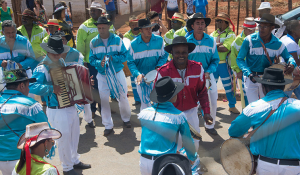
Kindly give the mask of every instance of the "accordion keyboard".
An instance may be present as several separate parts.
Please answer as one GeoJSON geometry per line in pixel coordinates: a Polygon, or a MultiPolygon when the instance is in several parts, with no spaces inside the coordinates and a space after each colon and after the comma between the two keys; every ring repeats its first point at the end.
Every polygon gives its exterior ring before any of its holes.
{"type": "Polygon", "coordinates": [[[51,71],[53,79],[53,83],[56,85],[60,86],[61,90],[61,94],[56,96],[60,107],[62,108],[63,107],[71,106],[70,98],[69,97],[67,88],[69,87],[66,85],[65,78],[61,70],[62,69],[56,69],[52,71],[51,71]]]}

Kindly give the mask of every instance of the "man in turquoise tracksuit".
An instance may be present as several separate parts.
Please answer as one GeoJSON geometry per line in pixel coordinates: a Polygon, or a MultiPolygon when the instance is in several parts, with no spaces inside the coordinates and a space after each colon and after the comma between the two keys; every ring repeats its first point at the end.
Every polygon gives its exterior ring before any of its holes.
{"type": "Polygon", "coordinates": [[[6,83],[6,90],[1,94],[0,99],[1,112],[0,119],[0,171],[4,175],[11,175],[15,165],[20,157],[21,151],[16,146],[18,142],[19,137],[24,133],[27,125],[33,123],[48,122],[47,116],[45,114],[42,107],[38,102],[31,98],[27,96],[29,92],[29,83],[35,81],[35,79],[29,79],[24,69],[17,69],[6,72],[4,78],[4,82],[0,83],[6,83]]]}
{"type": "Polygon", "coordinates": [[[138,20],[138,25],[137,29],[141,32],[141,35],[136,38],[131,42],[131,46],[129,51],[128,62],[128,66],[133,76],[136,77],[137,86],[137,90],[141,100],[141,106],[140,110],[150,106],[150,100],[146,100],[148,103],[141,99],[145,98],[149,99],[149,94],[142,93],[141,86],[140,84],[147,73],[158,68],[166,63],[169,54],[164,50],[164,46],[163,37],[152,34],[152,27],[157,24],[152,24],[148,18],[138,20]]]}

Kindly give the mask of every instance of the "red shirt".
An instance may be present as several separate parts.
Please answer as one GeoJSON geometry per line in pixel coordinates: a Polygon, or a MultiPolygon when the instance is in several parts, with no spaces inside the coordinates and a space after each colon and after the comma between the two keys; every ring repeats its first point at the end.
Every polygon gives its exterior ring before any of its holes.
{"type": "Polygon", "coordinates": [[[162,7],[161,3],[165,3],[165,1],[163,0],[149,0],[150,2],[151,7],[150,5],[151,12],[152,11],[156,11],[154,12],[160,13],[162,11],[162,7]]]}
{"type": "Polygon", "coordinates": [[[197,102],[200,101],[201,108],[203,109],[204,114],[210,114],[210,111],[208,95],[206,85],[205,86],[206,81],[205,77],[204,70],[201,63],[189,60],[188,59],[188,64],[186,69],[185,76],[184,80],[182,79],[174,65],[173,60],[172,60],[159,68],[155,82],[162,77],[166,76],[170,76],[174,82],[180,82],[185,84],[184,89],[177,94],[177,100],[175,104],[174,102],[174,106],[178,109],[182,111],[185,111],[193,108],[197,106],[197,102]]]}

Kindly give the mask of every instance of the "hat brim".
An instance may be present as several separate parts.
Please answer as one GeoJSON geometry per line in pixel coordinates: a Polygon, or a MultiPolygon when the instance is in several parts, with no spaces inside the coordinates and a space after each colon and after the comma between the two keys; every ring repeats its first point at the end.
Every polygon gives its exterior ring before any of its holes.
{"type": "Polygon", "coordinates": [[[67,8],[68,7],[63,7],[65,8],[62,8],[52,13],[53,16],[54,14],[63,10],[66,10],[67,8]]]}
{"type": "Polygon", "coordinates": [[[256,30],[256,27],[252,28],[246,27],[242,25],[242,26],[239,27],[246,29],[245,28],[252,30],[256,30]]]}
{"type": "Polygon", "coordinates": [[[167,96],[163,97],[158,97],[155,87],[151,92],[150,95],[150,100],[153,102],[157,103],[161,103],[169,101],[171,99],[176,95],[184,88],[184,84],[183,83],[175,82],[174,81],[175,87],[175,88],[174,92],[167,96]]]}
{"type": "Polygon", "coordinates": [[[91,8],[86,8],[86,10],[90,11],[92,9],[97,9],[102,11],[102,13],[105,13],[107,11],[103,8],[98,7],[100,8],[93,7],[89,7],[91,8]]]}
{"type": "Polygon", "coordinates": [[[258,77],[254,77],[255,80],[259,83],[269,85],[286,85],[294,82],[292,81],[294,80],[288,79],[283,79],[286,81],[282,82],[278,83],[280,82],[272,82],[261,79],[263,78],[258,77]]]}
{"type": "Polygon", "coordinates": [[[188,19],[187,23],[187,27],[191,29],[192,29],[191,25],[193,24],[196,19],[204,19],[206,26],[206,27],[211,23],[211,19],[209,18],[204,18],[200,17],[198,18],[194,18],[188,19]]]}
{"type": "Polygon", "coordinates": [[[268,23],[273,25],[274,26],[276,27],[274,28],[280,28],[280,26],[278,24],[274,23],[271,22],[263,19],[259,19],[261,20],[254,20],[255,22],[260,24],[261,23],[268,23]]]}
{"type": "Polygon", "coordinates": [[[100,24],[112,25],[111,24],[113,23],[110,22],[106,22],[108,23],[94,23],[95,26],[96,24],[96,26],[100,24]]]}
{"type": "Polygon", "coordinates": [[[139,27],[134,28],[134,31],[136,31],[143,28],[147,28],[155,26],[157,23],[154,23],[147,26],[139,27]]]}
{"type": "Polygon", "coordinates": [[[224,17],[218,16],[217,16],[212,19],[217,20],[218,19],[226,21],[230,23],[230,20],[224,17]]]}
{"type": "Polygon", "coordinates": [[[193,43],[177,43],[175,44],[170,44],[172,45],[165,46],[164,50],[169,53],[171,53],[172,49],[173,46],[178,45],[187,45],[188,47],[188,52],[190,53],[195,49],[196,45],[193,43]]]}
{"type": "Polygon", "coordinates": [[[47,52],[54,54],[60,54],[67,53],[70,49],[70,47],[69,46],[65,46],[64,44],[63,49],[57,50],[52,49],[48,47],[47,43],[41,43],[40,46],[47,52]]]}
{"type": "Polygon", "coordinates": [[[270,9],[272,9],[272,7],[266,7],[262,8],[258,8],[257,10],[270,9]]]}
{"type": "Polygon", "coordinates": [[[55,25],[49,24],[51,25],[48,24],[44,24],[44,27],[48,28],[48,26],[58,26],[56,27],[62,28],[62,26],[60,25],[55,25]]]}
{"type": "Polygon", "coordinates": [[[0,83],[1,84],[7,84],[11,83],[20,82],[24,81],[29,80],[29,83],[33,83],[36,82],[36,78],[24,78],[11,82],[4,81],[0,83]]]}
{"type": "Polygon", "coordinates": [[[127,21],[127,22],[124,23],[129,26],[130,23],[133,22],[139,22],[137,21],[130,21],[132,22],[127,21]]]}
{"type": "Polygon", "coordinates": [[[35,21],[38,21],[38,19],[32,16],[20,14],[17,15],[22,16],[24,16],[29,17],[35,21]]]}
{"type": "Polygon", "coordinates": [[[173,18],[168,18],[168,20],[177,20],[183,23],[182,26],[185,26],[186,25],[186,21],[183,19],[179,18],[171,19],[173,18]]]}

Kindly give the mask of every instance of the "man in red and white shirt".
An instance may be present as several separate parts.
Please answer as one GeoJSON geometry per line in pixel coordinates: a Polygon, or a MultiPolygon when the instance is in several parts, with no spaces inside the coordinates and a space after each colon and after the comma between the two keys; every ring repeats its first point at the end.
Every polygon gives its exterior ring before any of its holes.
{"type": "MultiPolygon", "coordinates": [[[[192,43],[187,43],[186,37],[180,36],[174,38],[172,44],[165,47],[165,51],[173,55],[173,60],[172,60],[159,68],[155,82],[159,79],[165,76],[170,76],[174,82],[179,82],[184,83],[184,89],[177,94],[177,100],[174,104],[175,107],[185,113],[188,122],[200,133],[199,123],[199,119],[197,114],[198,108],[197,102],[200,101],[201,108],[203,109],[204,114],[203,118],[207,124],[211,125],[213,120],[210,115],[210,111],[209,100],[207,90],[205,83],[206,83],[205,77],[204,70],[201,63],[190,60],[188,58],[189,53],[193,51],[196,46],[192,43]]],[[[199,147],[199,140],[194,140],[197,151],[199,147]]]]}

